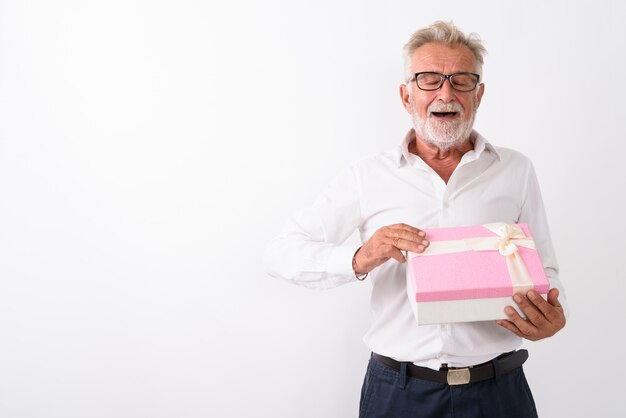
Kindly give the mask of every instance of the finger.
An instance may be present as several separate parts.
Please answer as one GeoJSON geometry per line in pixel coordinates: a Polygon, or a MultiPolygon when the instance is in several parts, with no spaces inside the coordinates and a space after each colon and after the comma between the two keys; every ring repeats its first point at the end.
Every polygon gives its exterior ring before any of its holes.
{"type": "Polygon", "coordinates": [[[527,294],[527,296],[532,303],[538,308],[545,319],[545,322],[539,320],[539,322],[533,321],[544,330],[551,330],[550,334],[553,334],[565,326],[565,321],[566,323],[564,312],[562,307],[558,301],[558,289],[552,289],[548,295],[548,302],[542,296],[531,290],[527,294]]]}
{"type": "Polygon", "coordinates": [[[505,320],[497,320],[496,323],[501,326],[519,336],[525,339],[525,335],[519,330],[517,326],[514,325],[511,321],[505,320]]]}
{"type": "Polygon", "coordinates": [[[416,252],[421,251],[429,245],[429,241],[423,237],[416,233],[400,229],[388,229],[385,233],[385,243],[391,244],[401,249],[416,252]],[[419,248],[421,246],[424,248],[419,248]]]}
{"type": "Polygon", "coordinates": [[[419,229],[409,225],[403,223],[399,223],[397,224],[389,225],[388,227],[392,229],[397,229],[404,230],[409,232],[414,233],[422,237],[423,237],[425,236],[425,232],[419,229]]]}
{"type": "Polygon", "coordinates": [[[411,251],[417,253],[422,253],[426,248],[429,244],[422,241],[418,243],[413,241],[397,238],[392,239],[392,245],[397,248],[401,250],[406,250],[411,251]]]}
{"type": "Polygon", "coordinates": [[[386,236],[394,238],[401,238],[418,242],[426,239],[425,237],[416,232],[398,228],[388,228],[385,232],[386,236]]]}
{"type": "Polygon", "coordinates": [[[558,289],[556,288],[551,288],[548,294],[548,299],[547,299],[549,304],[555,307],[562,308],[562,306],[558,300],[558,298],[560,294],[558,289]]]}
{"type": "MultiPolygon", "coordinates": [[[[552,304],[548,302],[541,296],[536,292],[531,290],[527,292],[527,297],[539,310],[546,319],[551,322],[551,318],[557,319],[559,316],[557,312],[555,316],[556,307],[552,304]]],[[[558,307],[560,308],[560,305],[557,300],[558,307]]],[[[558,290],[557,295],[558,297],[558,290]]]]}
{"type": "Polygon", "coordinates": [[[554,288],[549,291],[546,305],[550,306],[553,308],[546,314],[546,318],[553,324],[557,327],[557,331],[565,326],[566,320],[564,310],[562,306],[558,300],[559,293],[558,289],[554,288]]]}
{"type": "MultiPolygon", "coordinates": [[[[533,303],[533,301],[519,293],[516,293],[513,298],[526,317],[526,322],[532,323],[535,327],[540,328],[544,327],[548,322],[542,311],[533,303]]],[[[533,293],[535,297],[534,299],[539,302],[548,303],[535,292],[531,291],[527,293],[533,293]]],[[[522,329],[523,333],[526,330],[522,329]]]]}
{"type": "MultiPolygon", "coordinates": [[[[526,338],[532,337],[538,333],[538,329],[534,324],[527,320],[522,317],[517,311],[517,310],[510,306],[507,306],[504,310],[509,320],[518,328],[522,335],[526,338]]],[[[525,316],[527,314],[524,312],[525,316]]]]}
{"type": "Polygon", "coordinates": [[[384,251],[384,255],[387,257],[392,258],[394,259],[400,263],[404,263],[406,260],[404,256],[400,250],[394,246],[390,245],[385,247],[384,251]]]}
{"type": "Polygon", "coordinates": [[[415,241],[415,242],[419,242],[427,238],[425,232],[417,228],[415,228],[405,224],[395,224],[387,227],[386,232],[387,235],[393,237],[397,237],[415,241]]]}

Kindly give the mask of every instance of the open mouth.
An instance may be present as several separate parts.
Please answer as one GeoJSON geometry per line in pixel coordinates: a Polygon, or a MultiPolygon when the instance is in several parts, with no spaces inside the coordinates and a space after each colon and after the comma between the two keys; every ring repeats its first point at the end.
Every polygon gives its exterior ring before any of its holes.
{"type": "Polygon", "coordinates": [[[437,118],[444,119],[451,119],[457,116],[458,114],[458,112],[431,112],[432,115],[437,118]]]}

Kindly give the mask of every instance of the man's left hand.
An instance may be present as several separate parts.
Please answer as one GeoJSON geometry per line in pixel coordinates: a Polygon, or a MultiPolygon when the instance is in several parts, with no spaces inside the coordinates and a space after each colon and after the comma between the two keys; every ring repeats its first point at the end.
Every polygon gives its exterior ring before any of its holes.
{"type": "Polygon", "coordinates": [[[559,293],[557,288],[552,288],[548,294],[547,301],[533,290],[528,291],[525,297],[522,293],[517,293],[512,297],[526,317],[526,319],[522,318],[515,309],[510,306],[505,307],[505,312],[510,320],[500,320],[496,321],[498,324],[523,338],[534,341],[549,337],[553,335],[565,326],[565,317],[563,309],[558,300],[559,293]]]}

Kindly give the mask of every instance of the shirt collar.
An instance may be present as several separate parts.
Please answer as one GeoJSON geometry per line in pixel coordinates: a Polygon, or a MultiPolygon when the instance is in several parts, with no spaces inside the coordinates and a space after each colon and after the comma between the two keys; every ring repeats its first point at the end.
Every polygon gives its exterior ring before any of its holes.
{"type": "MultiPolygon", "coordinates": [[[[409,152],[408,147],[411,142],[416,139],[415,129],[408,130],[408,132],[402,142],[397,149],[395,157],[395,161],[398,167],[402,166],[405,163],[410,163],[416,159],[422,160],[418,156],[409,152]]],[[[483,152],[491,153],[498,160],[500,160],[500,155],[493,145],[480,134],[476,131],[472,129],[471,137],[474,144],[474,150],[469,152],[474,154],[472,159],[477,159],[481,156],[483,152]]]]}

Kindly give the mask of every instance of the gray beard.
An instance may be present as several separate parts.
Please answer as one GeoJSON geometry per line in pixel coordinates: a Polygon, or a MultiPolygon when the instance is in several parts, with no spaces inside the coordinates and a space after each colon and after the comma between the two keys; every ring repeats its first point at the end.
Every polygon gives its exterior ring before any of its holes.
{"type": "Polygon", "coordinates": [[[418,136],[425,142],[436,147],[442,151],[447,151],[451,149],[460,147],[470,137],[475,119],[476,111],[472,112],[471,117],[467,121],[463,119],[463,114],[461,114],[459,119],[452,122],[438,121],[428,117],[424,120],[419,117],[418,113],[414,111],[412,115],[414,128],[418,136]]]}

